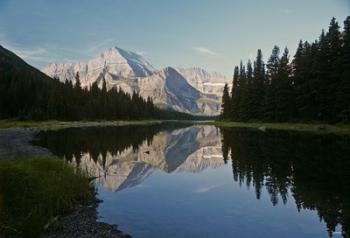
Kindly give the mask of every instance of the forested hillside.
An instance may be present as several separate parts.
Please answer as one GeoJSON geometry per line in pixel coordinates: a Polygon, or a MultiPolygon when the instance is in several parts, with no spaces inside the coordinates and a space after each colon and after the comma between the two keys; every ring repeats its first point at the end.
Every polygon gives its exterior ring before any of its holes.
{"type": "Polygon", "coordinates": [[[56,79],[52,79],[26,63],[20,58],[11,52],[0,46],[0,118],[13,118],[37,120],[46,120],[50,119],[65,120],[91,120],[102,119],[106,120],[129,119],[139,119],[156,118],[155,108],[151,99],[145,100],[136,94],[130,95],[118,90],[114,89],[107,91],[105,81],[93,83],[90,89],[80,87],[79,73],[76,76],[78,82],[74,85],[69,81],[62,83],[56,79]],[[102,84],[102,87],[98,87],[98,83],[102,84]]]}
{"type": "Polygon", "coordinates": [[[221,120],[244,121],[258,121],[277,122],[296,121],[305,122],[316,121],[332,123],[339,122],[350,122],[350,16],[344,21],[344,28],[343,32],[334,17],[330,23],[328,31],[322,31],[319,39],[312,43],[300,41],[294,58],[290,60],[289,50],[285,48],[282,55],[278,46],[274,47],[266,64],[264,63],[261,50],[258,50],[256,59],[252,64],[251,60],[245,65],[241,62],[240,66],[235,67],[234,72],[232,91],[230,93],[227,84],[224,90],[221,116],[221,120]]]}

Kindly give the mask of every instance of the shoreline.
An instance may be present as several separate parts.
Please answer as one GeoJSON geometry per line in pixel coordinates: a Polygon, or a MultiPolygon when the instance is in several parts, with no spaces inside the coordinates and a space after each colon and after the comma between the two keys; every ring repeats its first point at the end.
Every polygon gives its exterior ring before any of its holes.
{"type": "Polygon", "coordinates": [[[337,124],[333,125],[331,124],[295,123],[275,123],[253,122],[242,122],[220,121],[216,121],[212,123],[208,123],[218,127],[229,128],[242,128],[255,129],[263,131],[270,130],[292,131],[299,132],[306,132],[320,134],[329,134],[346,135],[350,135],[350,124],[337,124]]]}
{"type": "Polygon", "coordinates": [[[165,121],[159,120],[151,120],[129,121],[50,121],[29,121],[7,120],[0,120],[0,129],[18,128],[22,128],[46,130],[55,130],[67,128],[91,127],[117,126],[136,125],[144,125],[159,124],[165,121]]]}
{"type": "Polygon", "coordinates": [[[0,129],[0,160],[2,156],[3,157],[15,157],[38,156],[44,156],[48,155],[51,156],[52,154],[48,149],[38,146],[36,146],[31,143],[35,138],[35,137],[41,130],[37,128],[12,128],[0,129]]]}
{"type": "MultiPolygon", "coordinates": [[[[0,128],[0,157],[23,157],[37,155],[53,155],[50,151],[42,147],[33,145],[32,142],[37,134],[42,130],[55,130],[72,127],[116,126],[133,125],[145,125],[149,124],[162,123],[167,121],[116,121],[110,122],[106,121],[100,122],[75,122],[52,124],[55,122],[44,122],[36,123],[41,125],[34,126],[32,123],[30,127],[14,127],[0,128]]],[[[52,222],[48,229],[43,233],[41,237],[46,238],[77,237],[95,238],[100,237],[113,237],[117,238],[130,237],[129,235],[124,234],[114,225],[98,221],[97,207],[101,201],[97,198],[95,193],[91,201],[84,205],[80,205],[73,211],[63,216],[52,222]]],[[[350,135],[350,125],[305,124],[295,123],[249,123],[227,122],[199,122],[193,121],[194,124],[214,125],[220,127],[245,128],[250,128],[263,131],[270,130],[278,130],[302,132],[323,133],[331,133],[343,135],[350,135]]]]}
{"type": "MultiPolygon", "coordinates": [[[[117,225],[113,225],[98,221],[97,207],[99,203],[103,202],[96,197],[96,192],[92,195],[92,199],[87,203],[79,206],[71,212],[63,216],[57,217],[50,221],[48,221],[47,229],[42,233],[40,237],[45,238],[61,238],[72,237],[95,238],[105,237],[112,238],[127,238],[131,236],[125,234],[117,229],[117,225]]],[[[51,152],[45,148],[33,145],[31,142],[36,137],[34,136],[42,130],[38,128],[7,128],[5,129],[0,129],[0,160],[5,158],[24,158],[34,156],[52,156],[51,152]]]]}
{"type": "Polygon", "coordinates": [[[122,231],[118,230],[118,226],[98,221],[97,207],[99,203],[104,202],[97,198],[95,193],[90,201],[86,204],[82,205],[74,211],[62,217],[56,218],[50,225],[43,233],[39,238],[64,238],[69,237],[98,238],[102,237],[109,238],[130,238],[131,236],[123,233],[122,231]]]}
{"type": "Polygon", "coordinates": [[[335,124],[313,123],[293,123],[283,122],[279,123],[275,122],[274,123],[260,122],[244,122],[222,121],[213,121],[169,120],[151,120],[129,121],[29,121],[7,120],[0,120],[0,131],[7,129],[23,128],[41,131],[52,130],[56,130],[68,128],[91,127],[119,126],[136,125],[148,125],[159,124],[168,122],[185,123],[208,125],[213,125],[219,127],[246,128],[257,129],[263,131],[270,130],[294,131],[299,132],[306,132],[322,134],[331,134],[350,135],[350,124],[335,124]]]}

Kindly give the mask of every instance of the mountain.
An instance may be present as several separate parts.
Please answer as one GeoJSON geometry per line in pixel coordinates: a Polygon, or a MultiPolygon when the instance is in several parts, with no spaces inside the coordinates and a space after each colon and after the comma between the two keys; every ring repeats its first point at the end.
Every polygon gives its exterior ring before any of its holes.
{"type": "Polygon", "coordinates": [[[193,68],[176,68],[177,71],[187,80],[189,84],[203,93],[213,95],[219,97],[221,97],[225,83],[229,83],[227,77],[216,72],[210,73],[200,68],[195,67],[193,68]]]}
{"type": "Polygon", "coordinates": [[[177,69],[170,67],[156,71],[141,55],[115,47],[109,49],[97,57],[85,63],[53,63],[44,68],[43,72],[52,77],[59,78],[60,81],[71,80],[74,84],[76,72],[79,72],[82,87],[89,87],[93,82],[97,81],[101,85],[102,78],[105,78],[108,89],[117,88],[122,90],[130,94],[137,91],[143,98],[151,97],[158,106],[172,109],[177,111],[201,115],[218,115],[220,111],[221,101],[221,95],[225,79],[218,74],[210,74],[203,70],[194,68],[190,70],[181,69],[177,69]]]}
{"type": "Polygon", "coordinates": [[[41,79],[49,79],[49,77],[48,76],[37,69],[28,64],[22,59],[18,56],[0,45],[0,73],[17,73],[34,76],[41,79]]]}
{"type": "Polygon", "coordinates": [[[202,96],[199,91],[192,87],[174,68],[168,67],[149,76],[144,78],[139,78],[138,83],[138,88],[137,90],[141,96],[146,97],[152,97],[155,104],[165,105],[170,107],[176,110],[181,111],[195,113],[201,112],[196,102],[202,96]]]}
{"type": "Polygon", "coordinates": [[[81,83],[83,87],[87,87],[97,80],[107,75],[114,80],[125,78],[129,78],[144,77],[150,75],[155,69],[141,56],[129,51],[128,51],[115,47],[109,49],[86,63],[53,63],[46,66],[42,71],[52,77],[60,78],[60,81],[64,81],[67,79],[75,82],[75,76],[77,72],[79,72],[81,83]]]}
{"type": "MultiPolygon", "coordinates": [[[[143,99],[140,95],[134,94],[133,95],[122,92],[105,92],[102,88],[90,91],[86,90],[72,90],[72,83],[63,83],[34,68],[28,64],[19,57],[7,49],[0,47],[0,118],[17,118],[23,120],[94,120],[101,119],[110,120],[160,118],[166,117],[181,118],[192,117],[191,115],[187,115],[174,112],[167,112],[163,110],[155,110],[153,103],[143,99]],[[103,99],[98,96],[103,94],[103,99]]],[[[99,67],[101,62],[101,58],[105,59],[103,67],[111,73],[115,72],[121,76],[146,76],[153,70],[140,58],[136,55],[132,53],[115,49],[107,52],[95,61],[91,61],[90,64],[85,66],[86,72],[97,72],[100,78],[105,75],[99,72],[99,67]],[[128,62],[123,61],[122,55],[128,55],[128,62]],[[87,69],[91,66],[96,66],[95,71],[87,69]],[[121,65],[112,64],[118,59],[121,65]],[[112,59],[108,62],[106,59],[112,59]]],[[[74,80],[73,74],[74,67],[82,68],[82,64],[73,67],[71,63],[72,70],[61,70],[62,78],[66,77],[73,77],[69,80],[74,80]],[[70,72],[72,76],[68,76],[70,72]]],[[[51,75],[55,76],[59,72],[57,67],[55,73],[51,75]]],[[[67,65],[62,68],[70,68],[67,65]]]]}
{"type": "Polygon", "coordinates": [[[178,111],[196,114],[215,115],[220,107],[220,102],[214,97],[202,93],[197,89],[189,84],[187,80],[175,69],[170,67],[168,67],[160,71],[155,72],[154,74],[144,78],[139,78],[138,83],[138,90],[136,90],[142,97],[152,97],[155,104],[166,106],[178,111]]]}

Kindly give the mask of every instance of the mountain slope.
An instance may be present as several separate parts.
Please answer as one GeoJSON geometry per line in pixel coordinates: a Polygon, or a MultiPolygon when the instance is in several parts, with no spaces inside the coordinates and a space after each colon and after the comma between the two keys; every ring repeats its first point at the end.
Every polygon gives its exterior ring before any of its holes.
{"type": "Polygon", "coordinates": [[[141,56],[135,53],[130,51],[126,51],[120,48],[117,48],[116,46],[116,48],[119,52],[120,55],[125,58],[128,64],[131,68],[134,73],[135,76],[141,77],[151,75],[154,70],[153,66],[149,63],[141,56]]]}
{"type": "Polygon", "coordinates": [[[130,94],[136,92],[145,98],[151,97],[155,103],[159,106],[173,109],[177,111],[201,115],[218,115],[220,111],[222,86],[221,90],[216,90],[212,87],[204,84],[210,84],[214,81],[223,81],[222,77],[217,74],[209,74],[205,71],[200,69],[189,71],[175,69],[170,67],[157,71],[141,56],[129,51],[115,47],[110,49],[86,63],[58,63],[50,64],[42,71],[52,77],[57,77],[61,81],[70,80],[75,84],[75,74],[79,72],[82,87],[88,87],[93,83],[97,81],[101,87],[103,77],[106,81],[107,85],[107,89],[116,88],[120,89],[130,94]],[[197,88],[196,80],[201,86],[197,88]]]}
{"type": "Polygon", "coordinates": [[[160,71],[159,71],[148,77],[138,79],[138,91],[140,95],[146,98],[152,96],[154,103],[158,104],[165,105],[175,110],[192,113],[199,113],[200,111],[196,102],[201,96],[200,92],[191,86],[175,69],[169,67],[165,69],[160,71]]]}
{"type": "MultiPolygon", "coordinates": [[[[59,120],[91,120],[102,119],[109,120],[154,118],[160,116],[163,112],[154,109],[153,103],[148,102],[136,94],[132,95],[126,94],[122,92],[106,92],[97,88],[91,91],[85,90],[74,90],[71,83],[66,84],[52,78],[24,62],[20,57],[0,46],[0,118],[17,118],[31,120],[48,120],[52,119],[59,120]],[[103,95],[103,100],[97,95],[103,95]]],[[[114,58],[122,57],[115,52],[110,52],[114,58]]],[[[120,68],[126,72],[127,67],[121,66],[120,68]]],[[[137,58],[132,58],[135,67],[137,58]]],[[[69,79],[73,81],[74,77],[69,79]]],[[[108,65],[106,61],[104,65],[108,65]]],[[[143,74],[147,74],[146,70],[143,74]]],[[[140,70],[140,67],[136,69],[140,70]]]]}
{"type": "MultiPolygon", "coordinates": [[[[186,79],[175,69],[171,67],[168,67],[164,69],[144,78],[138,78],[138,86],[136,91],[144,98],[151,97],[155,104],[162,105],[175,110],[188,113],[213,116],[218,114],[221,106],[220,98],[214,95],[204,94],[189,84],[187,79],[186,79]]],[[[120,87],[124,90],[128,90],[128,88],[120,87]]]]}
{"type": "Polygon", "coordinates": [[[122,78],[127,78],[144,77],[150,75],[155,69],[142,57],[132,52],[123,50],[119,48],[115,47],[109,49],[86,63],[52,63],[45,67],[42,71],[48,75],[59,78],[61,82],[67,79],[75,82],[75,75],[79,71],[81,83],[83,87],[90,86],[94,82],[99,79],[107,73],[115,80],[122,78]]]}
{"type": "Polygon", "coordinates": [[[42,79],[49,79],[49,77],[48,76],[37,69],[28,64],[22,59],[18,56],[0,45],[0,73],[14,73],[29,74],[42,79]]]}
{"type": "Polygon", "coordinates": [[[225,83],[229,82],[225,76],[215,72],[213,73],[209,73],[203,69],[195,67],[193,68],[176,68],[176,69],[189,83],[189,84],[197,89],[201,92],[207,94],[215,95],[216,96],[221,97],[225,83]]]}

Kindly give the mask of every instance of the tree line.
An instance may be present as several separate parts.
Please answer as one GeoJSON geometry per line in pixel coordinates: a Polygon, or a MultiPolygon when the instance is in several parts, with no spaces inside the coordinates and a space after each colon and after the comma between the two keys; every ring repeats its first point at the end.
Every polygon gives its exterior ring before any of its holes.
{"type": "Polygon", "coordinates": [[[10,118],[22,120],[62,120],[66,121],[79,120],[132,120],[151,119],[174,120],[202,120],[213,119],[213,117],[194,115],[176,111],[170,108],[157,108],[150,97],[145,99],[135,92],[128,94],[117,88],[107,89],[106,81],[102,76],[87,88],[82,88],[80,79],[79,72],[75,75],[75,84],[68,80],[60,83],[59,79],[51,78],[35,68],[31,66],[15,54],[0,45],[0,119],[5,119],[10,118]]]}
{"type": "Polygon", "coordinates": [[[65,120],[91,120],[102,119],[106,120],[127,119],[140,119],[155,118],[155,108],[151,98],[144,99],[136,93],[130,95],[120,90],[114,88],[107,90],[105,79],[93,83],[89,89],[81,87],[79,73],[77,73],[75,86],[71,81],[67,80],[63,83],[56,79],[38,78],[37,74],[29,72],[13,72],[5,72],[0,75],[0,118],[14,118],[36,120],[46,120],[50,119],[65,120]],[[100,88],[98,82],[102,84],[100,88]]]}
{"type": "Polygon", "coordinates": [[[328,31],[322,31],[319,39],[312,43],[300,41],[295,55],[291,63],[288,48],[284,49],[282,55],[279,47],[275,46],[266,64],[263,60],[262,51],[258,49],[256,59],[253,63],[249,60],[246,65],[242,63],[234,68],[232,91],[226,83],[223,91],[221,119],[237,121],[260,121],[275,122],[298,121],[316,121],[332,123],[339,122],[350,123],[350,16],[344,22],[344,30],[340,32],[340,27],[335,18],[331,20],[328,31]]]}
{"type": "Polygon", "coordinates": [[[131,95],[125,92],[120,89],[114,88],[107,90],[106,82],[104,78],[96,81],[88,88],[81,88],[79,73],[76,74],[76,83],[73,85],[72,81],[66,80],[62,83],[57,79],[50,78],[34,70],[22,70],[10,69],[0,70],[0,99],[0,119],[13,118],[21,120],[61,120],[65,121],[82,120],[131,120],[152,119],[175,120],[203,120],[212,119],[212,117],[195,115],[180,112],[169,109],[161,109],[156,107],[150,97],[145,99],[135,92],[131,95]]]}

